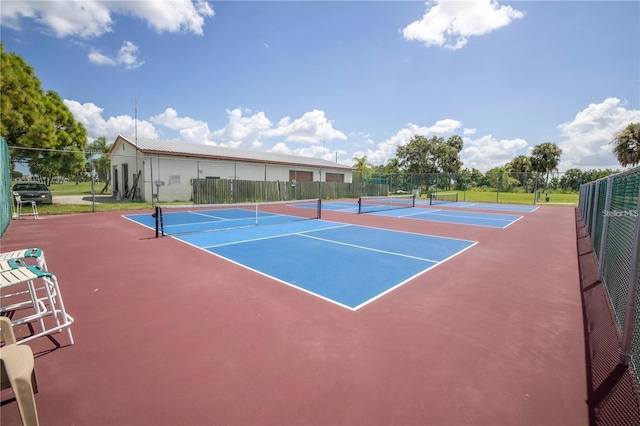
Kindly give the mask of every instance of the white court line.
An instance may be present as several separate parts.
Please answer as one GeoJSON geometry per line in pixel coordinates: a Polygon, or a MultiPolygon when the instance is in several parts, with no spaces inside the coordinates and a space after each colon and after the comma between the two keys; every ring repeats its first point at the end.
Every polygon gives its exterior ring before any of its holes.
{"type": "Polygon", "coordinates": [[[458,255],[476,245],[479,242],[475,242],[467,247],[436,263],[428,268],[412,276],[392,287],[379,294],[368,300],[353,308],[353,311],[356,311],[361,308],[382,297],[405,284],[411,281],[421,275],[434,268],[458,255]]]}
{"type": "Polygon", "coordinates": [[[434,263],[439,263],[436,260],[423,258],[399,253],[382,250],[343,242],[318,237],[310,235],[299,235],[301,236],[318,240],[340,245],[371,251],[402,257],[423,261],[434,263]]]}
{"type": "MultiPolygon", "coordinates": [[[[516,221],[521,219],[524,216],[519,216],[515,219],[490,218],[479,216],[457,215],[453,213],[444,213],[444,210],[438,210],[434,211],[420,213],[415,213],[408,215],[398,216],[401,217],[405,217],[430,214],[436,212],[443,212],[435,215],[437,216],[462,218],[483,220],[487,221],[510,222],[501,228],[503,229],[516,221]]],[[[489,226],[487,225],[455,222],[453,223],[468,225],[485,226],[489,226]]],[[[449,210],[445,211],[449,212],[449,210]]]]}
{"type": "Polygon", "coordinates": [[[311,230],[286,233],[262,237],[243,240],[214,245],[208,246],[204,246],[205,249],[212,248],[220,247],[256,241],[272,239],[288,236],[295,235],[301,235],[310,232],[339,228],[353,226],[349,224],[340,224],[342,225],[331,226],[324,228],[319,228],[311,230]]]}
{"type": "MultiPolygon", "coordinates": [[[[214,216],[205,215],[199,214],[202,216],[218,220],[213,220],[201,222],[184,222],[176,224],[163,224],[163,228],[179,227],[186,226],[204,224],[212,223],[229,222],[247,221],[250,220],[255,222],[255,216],[242,218],[227,219],[214,216]]],[[[199,232],[198,230],[194,232],[199,232]]]]}

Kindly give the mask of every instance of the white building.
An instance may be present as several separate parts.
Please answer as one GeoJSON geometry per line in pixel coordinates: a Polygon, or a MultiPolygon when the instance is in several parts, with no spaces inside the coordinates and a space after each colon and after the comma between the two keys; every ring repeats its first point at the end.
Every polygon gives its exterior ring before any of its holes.
{"type": "Polygon", "coordinates": [[[229,179],[250,181],[281,182],[338,182],[351,183],[353,169],[327,160],[265,152],[245,150],[171,140],[161,140],[119,135],[113,144],[109,153],[111,164],[113,194],[118,198],[134,196],[147,202],[152,202],[153,197],[157,202],[190,201],[192,196],[192,184],[194,179],[229,179]]]}

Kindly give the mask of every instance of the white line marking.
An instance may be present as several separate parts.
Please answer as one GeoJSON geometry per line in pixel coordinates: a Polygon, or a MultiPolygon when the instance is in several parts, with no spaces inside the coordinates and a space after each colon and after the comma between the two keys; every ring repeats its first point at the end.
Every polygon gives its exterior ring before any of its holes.
{"type": "Polygon", "coordinates": [[[473,242],[474,243],[437,263],[405,280],[390,288],[368,300],[353,308],[354,312],[361,308],[389,293],[403,285],[411,281],[421,275],[443,263],[449,260],[474,246],[479,243],[473,242]]]}
{"type": "Polygon", "coordinates": [[[204,246],[205,249],[219,247],[244,243],[277,238],[294,235],[301,235],[310,232],[339,228],[353,226],[349,224],[342,224],[344,225],[329,226],[331,227],[321,228],[310,230],[293,232],[282,234],[268,236],[237,241],[220,244],[208,246],[204,246]]]}
{"type": "Polygon", "coordinates": [[[341,245],[343,245],[355,248],[371,251],[402,257],[423,261],[434,263],[439,263],[436,260],[423,258],[399,253],[382,250],[363,246],[348,243],[332,240],[322,238],[314,236],[308,235],[299,235],[301,236],[331,243],[341,245]]]}

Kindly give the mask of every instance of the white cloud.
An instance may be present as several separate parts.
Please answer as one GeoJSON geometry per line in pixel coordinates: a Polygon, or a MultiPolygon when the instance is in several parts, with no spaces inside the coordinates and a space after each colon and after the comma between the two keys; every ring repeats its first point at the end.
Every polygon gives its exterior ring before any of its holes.
{"type": "Polygon", "coordinates": [[[115,57],[110,57],[101,53],[101,51],[94,49],[91,50],[88,56],[90,62],[100,65],[108,65],[112,66],[121,65],[128,69],[135,69],[144,64],[144,61],[139,60],[137,56],[138,54],[138,47],[133,43],[129,41],[125,41],[115,57]]]}
{"type": "MultiPolygon", "coordinates": [[[[261,146],[261,137],[272,125],[271,121],[265,116],[264,112],[259,112],[247,117],[243,116],[243,111],[239,108],[232,110],[227,110],[228,122],[223,128],[212,132],[210,137],[213,139],[221,139],[224,145],[238,148],[241,147],[248,148],[261,146]]],[[[244,112],[250,113],[251,111],[245,110],[244,112]]]]}
{"type": "Polygon", "coordinates": [[[115,10],[121,11],[132,14],[137,17],[146,20],[149,26],[160,32],[178,32],[182,31],[189,32],[199,35],[203,35],[204,18],[214,16],[214,11],[207,1],[199,0],[193,2],[190,0],[169,0],[161,1],[155,0],[153,1],[129,1],[116,3],[115,10]]]}
{"type": "Polygon", "coordinates": [[[101,35],[112,30],[111,26],[113,22],[107,7],[99,1],[83,1],[44,1],[2,2],[2,7],[0,11],[1,24],[16,30],[21,30],[21,20],[26,19],[33,20],[44,27],[46,32],[50,32],[59,37],[75,36],[85,38],[101,35]]]}
{"type": "MultiPolygon", "coordinates": [[[[88,133],[88,139],[93,140],[101,136],[105,136],[108,142],[114,142],[118,134],[134,135],[136,130],[136,122],[135,118],[125,115],[105,119],[102,117],[103,109],[92,103],[88,103],[82,104],[76,101],[64,99],[63,102],[71,112],[76,120],[84,126],[88,133]]],[[[137,120],[137,134],[141,137],[157,138],[158,134],[155,129],[152,123],[142,120],[137,120]]]]}
{"type": "Polygon", "coordinates": [[[332,123],[326,119],[324,111],[314,110],[304,114],[301,118],[297,119],[290,123],[290,118],[286,117],[280,120],[277,127],[266,132],[265,136],[284,136],[286,141],[306,143],[318,143],[324,140],[332,140],[337,139],[346,140],[347,138],[345,134],[333,128],[332,123]]]}
{"type": "Polygon", "coordinates": [[[347,155],[347,151],[343,150],[329,150],[320,145],[313,145],[302,148],[298,148],[292,149],[282,141],[267,151],[282,154],[306,157],[321,158],[328,161],[336,162],[336,158],[339,158],[337,163],[350,166],[353,164],[352,158],[345,159],[344,156],[347,155]]]}
{"type": "Polygon", "coordinates": [[[167,108],[163,113],[150,117],[151,122],[168,128],[170,129],[179,131],[180,136],[182,140],[193,143],[205,144],[214,144],[210,139],[210,131],[207,123],[205,122],[188,117],[179,117],[177,111],[172,108],[167,108]]]}
{"type": "Polygon", "coordinates": [[[114,59],[107,56],[103,54],[98,50],[92,49],[88,56],[89,61],[96,64],[101,65],[108,65],[113,66],[117,65],[117,61],[114,59]]]}
{"type": "Polygon", "coordinates": [[[619,98],[608,98],[598,104],[591,104],[583,110],[577,113],[573,120],[560,124],[558,127],[564,140],[557,145],[564,151],[561,158],[560,170],[578,167],[584,169],[597,168],[608,168],[617,169],[621,167],[612,151],[613,147],[611,143],[617,133],[623,130],[630,122],[640,122],[640,110],[627,110],[619,98]]]}
{"type": "Polygon", "coordinates": [[[434,45],[453,50],[462,48],[468,42],[468,38],[472,36],[484,35],[507,25],[514,20],[523,18],[524,13],[509,6],[500,6],[496,0],[453,1],[445,0],[436,0],[427,4],[427,11],[421,19],[410,24],[401,31],[405,39],[423,41],[427,47],[434,45]]]}
{"type": "Polygon", "coordinates": [[[464,168],[470,169],[475,168],[484,173],[492,168],[503,166],[517,156],[528,144],[525,140],[520,138],[512,139],[496,139],[491,135],[487,135],[477,139],[463,138],[464,142],[464,147],[460,154],[460,157],[464,164],[464,168]]]}
{"type": "MultiPolygon", "coordinates": [[[[337,139],[346,139],[343,133],[334,129],[326,119],[323,111],[312,111],[291,122],[289,117],[282,118],[275,127],[263,112],[252,113],[251,111],[239,109],[227,110],[228,122],[223,128],[210,132],[207,122],[188,117],[181,117],[174,108],[167,108],[161,113],[150,117],[148,121],[138,120],[138,136],[157,138],[159,133],[153,124],[177,132],[182,140],[187,142],[217,145],[226,147],[252,149],[264,149],[265,140],[276,137],[283,138],[287,141],[327,141],[337,139]]],[[[112,140],[119,134],[133,134],[135,129],[135,119],[127,115],[115,117],[103,118],[103,109],[92,103],[83,104],[72,100],[64,100],[65,103],[76,119],[87,128],[91,140],[103,135],[112,140]]],[[[283,143],[271,148],[276,152],[287,152],[297,155],[335,159],[335,151],[324,150],[324,144],[312,144],[307,148],[290,149],[283,143]]],[[[338,150],[339,155],[343,155],[347,152],[338,150]]]]}
{"type": "Polygon", "coordinates": [[[0,18],[2,25],[17,30],[21,30],[21,21],[26,19],[33,20],[44,27],[46,32],[50,32],[61,38],[70,36],[84,38],[97,37],[113,30],[114,20],[111,15],[122,14],[128,14],[146,21],[149,26],[159,32],[189,32],[199,35],[203,34],[204,18],[214,16],[214,11],[207,2],[200,0],[193,1],[189,0],[122,1],[80,0],[66,0],[64,1],[42,1],[2,2],[2,7],[0,11],[0,18]]]}
{"type": "Polygon", "coordinates": [[[150,121],[156,124],[162,125],[173,130],[180,130],[193,127],[198,127],[204,124],[206,127],[206,123],[189,117],[178,117],[178,114],[176,110],[172,108],[167,108],[164,112],[155,116],[150,117],[150,121]]]}

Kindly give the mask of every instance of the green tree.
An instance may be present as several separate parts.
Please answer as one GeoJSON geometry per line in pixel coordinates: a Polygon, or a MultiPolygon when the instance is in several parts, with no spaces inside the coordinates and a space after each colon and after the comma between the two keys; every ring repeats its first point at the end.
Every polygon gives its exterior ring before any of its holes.
{"type": "Polygon", "coordinates": [[[583,182],[583,172],[579,169],[573,168],[566,171],[560,179],[559,185],[562,189],[574,191],[578,191],[580,186],[583,182]]]}
{"type": "Polygon", "coordinates": [[[608,176],[614,174],[618,173],[618,171],[609,169],[591,169],[583,172],[583,178],[582,183],[586,183],[594,181],[608,176]]]}
{"type": "Polygon", "coordinates": [[[32,147],[41,148],[40,142],[34,136],[42,118],[42,114],[44,98],[40,82],[33,69],[19,56],[13,53],[5,53],[3,44],[0,43],[0,133],[10,146],[32,147]]]}
{"type": "Polygon", "coordinates": [[[515,186],[519,186],[519,181],[511,177],[509,171],[506,167],[497,167],[488,171],[486,174],[489,180],[489,186],[501,192],[504,191],[509,191],[515,186]]]}
{"type": "Polygon", "coordinates": [[[534,183],[531,174],[532,169],[531,158],[523,155],[519,155],[512,160],[508,163],[506,165],[507,170],[511,173],[512,177],[515,177],[520,183],[520,185],[524,186],[526,192],[529,192],[529,185],[534,183]]]}
{"type": "MultiPolygon", "coordinates": [[[[102,194],[107,191],[110,183],[110,162],[108,158],[108,154],[111,148],[111,144],[108,144],[105,136],[100,136],[88,145],[86,159],[90,167],[93,163],[93,172],[97,179],[105,183],[105,185],[101,191],[102,194]]],[[[91,174],[91,170],[87,171],[91,174]]]]}
{"type": "Polygon", "coordinates": [[[400,162],[400,167],[411,173],[458,173],[462,165],[459,154],[463,146],[462,138],[457,135],[452,136],[446,141],[440,137],[432,137],[430,140],[423,136],[418,135],[414,135],[407,144],[398,146],[396,151],[396,155],[400,162]]]}
{"type": "Polygon", "coordinates": [[[549,180],[549,176],[551,172],[557,169],[562,151],[558,146],[550,142],[545,142],[534,147],[532,151],[531,162],[533,170],[542,173],[546,173],[545,188],[547,187],[549,180]]]}
{"type": "Polygon", "coordinates": [[[84,159],[82,153],[86,145],[86,131],[82,125],[77,122],[58,94],[53,91],[42,92],[41,84],[34,71],[22,58],[14,53],[5,53],[3,46],[0,42],[0,64],[2,71],[0,75],[0,132],[10,146],[26,149],[12,149],[12,161],[27,161],[32,173],[39,175],[48,182],[56,175],[76,176],[84,169],[84,159]]]}
{"type": "Polygon", "coordinates": [[[398,159],[396,158],[392,158],[387,161],[387,163],[383,168],[383,172],[387,173],[394,174],[400,173],[400,163],[398,159]]]}
{"type": "Polygon", "coordinates": [[[631,166],[635,166],[640,163],[640,123],[630,123],[625,129],[616,135],[613,141],[614,146],[613,151],[622,167],[631,166]]]}

